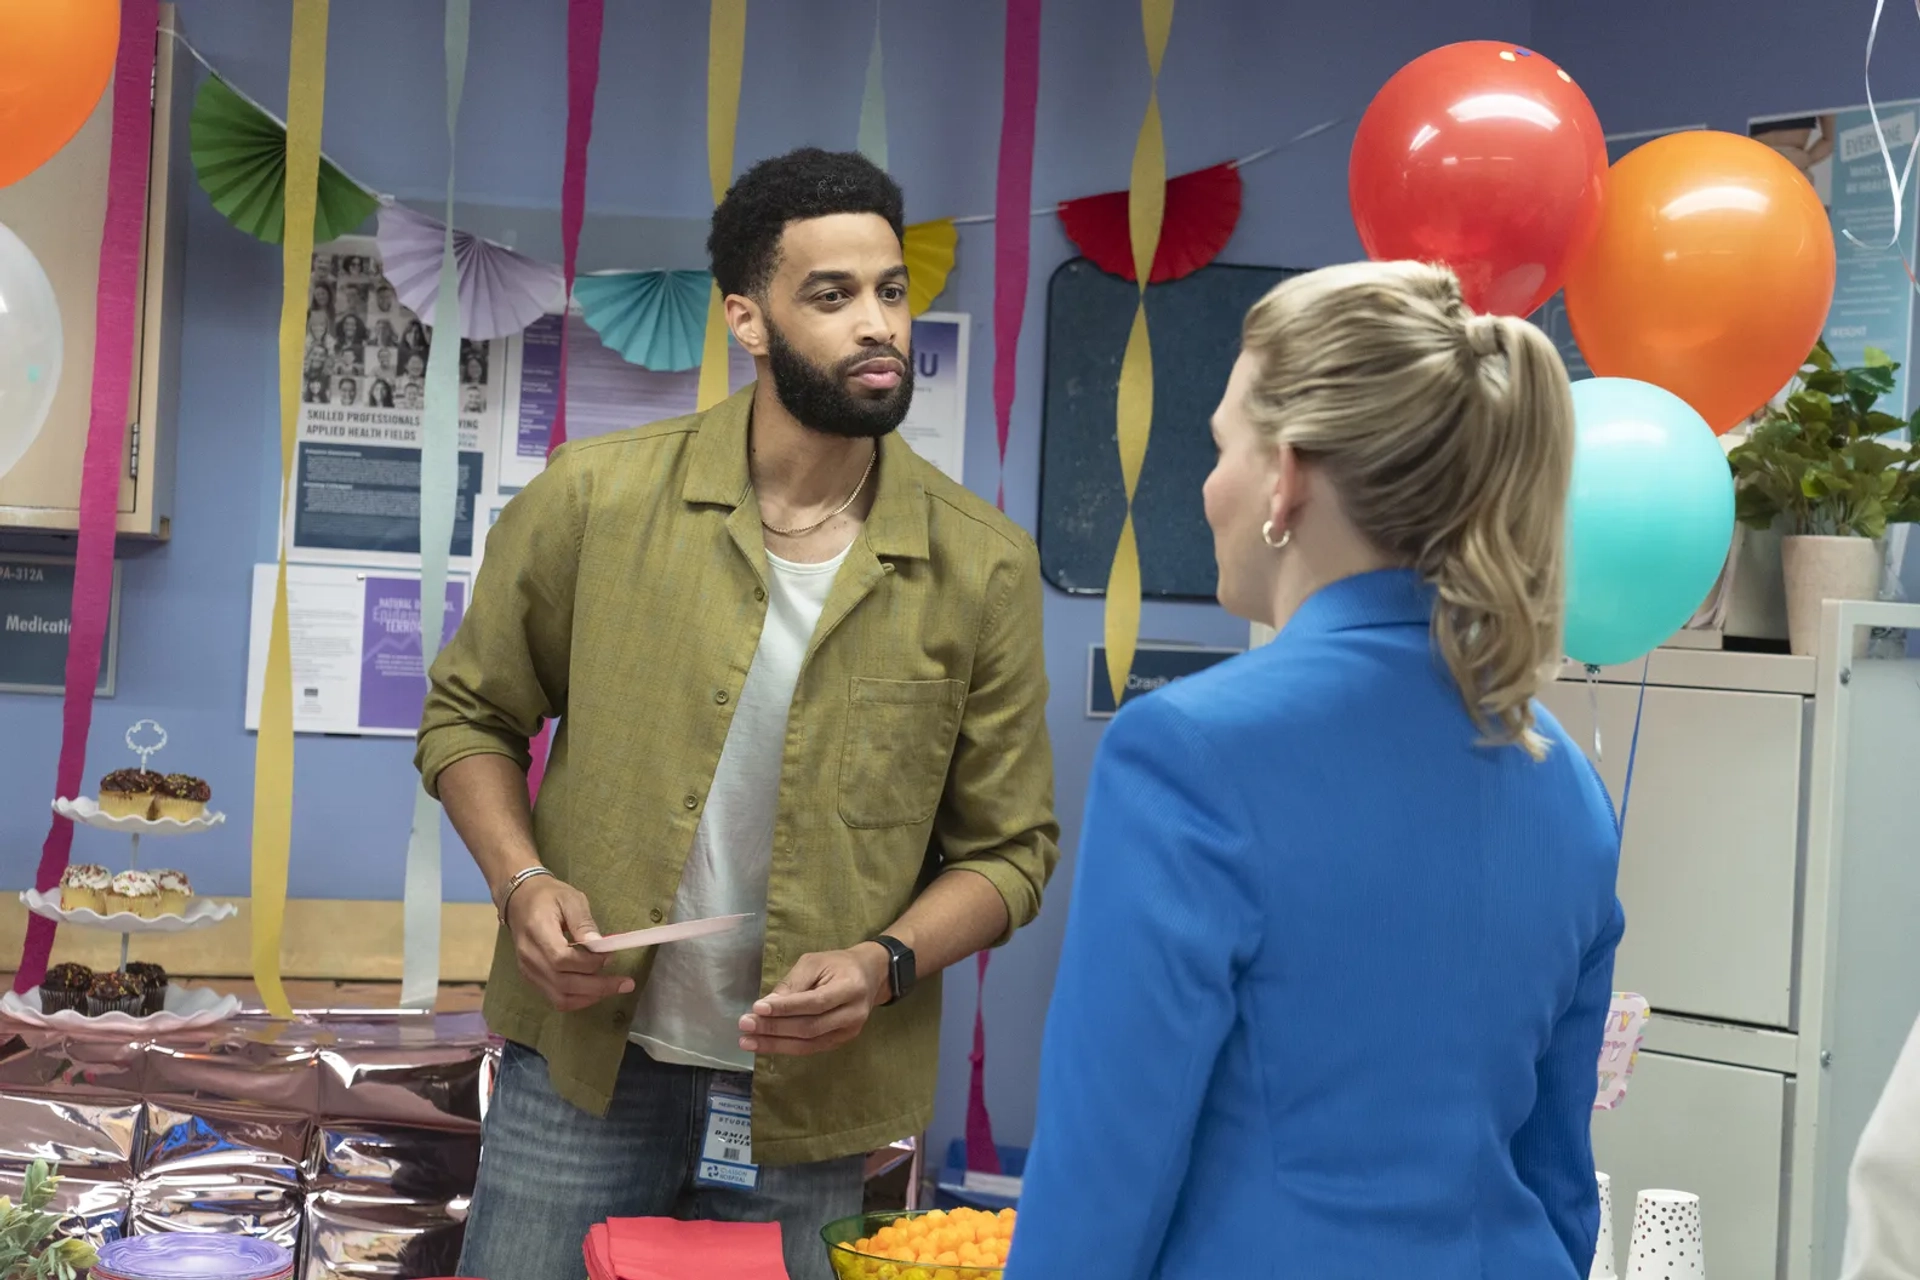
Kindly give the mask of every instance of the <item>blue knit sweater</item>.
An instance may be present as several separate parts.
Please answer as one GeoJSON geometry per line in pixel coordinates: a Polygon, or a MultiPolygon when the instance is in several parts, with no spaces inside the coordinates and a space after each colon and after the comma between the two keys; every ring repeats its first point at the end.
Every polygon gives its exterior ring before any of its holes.
{"type": "Polygon", "coordinates": [[[1343,579],[1311,597],[1273,643],[1130,704],[1107,730],[1090,783],[1067,932],[1045,1037],[1038,1121],[1007,1280],[1292,1276],[1315,1280],[1584,1280],[1594,1253],[1598,1210],[1588,1122],[1622,916],[1615,894],[1617,839],[1609,801],[1588,762],[1542,710],[1549,757],[1484,746],[1431,642],[1432,590],[1406,570],[1343,579]]]}

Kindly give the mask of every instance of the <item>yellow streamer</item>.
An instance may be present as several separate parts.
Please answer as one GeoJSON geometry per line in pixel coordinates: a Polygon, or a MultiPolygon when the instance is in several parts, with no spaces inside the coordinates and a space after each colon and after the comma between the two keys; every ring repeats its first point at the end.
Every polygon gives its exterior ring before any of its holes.
{"type": "Polygon", "coordinates": [[[285,230],[283,241],[283,296],[279,340],[281,477],[278,566],[256,751],[252,862],[252,956],[254,979],[268,1012],[284,1018],[292,1012],[279,975],[291,841],[293,769],[293,706],[287,597],[286,506],[291,492],[320,157],[319,147],[324,101],[328,0],[293,0],[286,143],[285,230]]]}
{"type": "Polygon", "coordinates": [[[1139,298],[1121,368],[1116,405],[1116,433],[1127,509],[1109,575],[1104,622],[1109,677],[1116,706],[1121,703],[1138,645],[1141,607],[1141,578],[1136,534],[1131,510],[1148,447],[1153,410],[1153,368],[1144,298],[1161,234],[1165,204],[1166,161],[1157,83],[1170,33],[1174,0],[1142,0],[1141,11],[1150,77],[1149,99],[1132,162],[1129,192],[1129,228],[1139,298]]]}
{"type": "Polygon", "coordinates": [[[911,315],[918,316],[926,312],[943,292],[954,264],[957,242],[957,229],[952,217],[906,226],[903,235],[903,256],[909,272],[909,306],[911,315]]]}
{"type": "MultiPolygon", "coordinates": [[[[718,205],[730,185],[742,78],[747,0],[710,0],[709,62],[707,92],[707,125],[710,181],[714,203],[718,205]]],[[[722,297],[716,284],[709,303],[696,405],[702,411],[726,399],[729,393],[727,340],[728,336],[722,297]]]]}

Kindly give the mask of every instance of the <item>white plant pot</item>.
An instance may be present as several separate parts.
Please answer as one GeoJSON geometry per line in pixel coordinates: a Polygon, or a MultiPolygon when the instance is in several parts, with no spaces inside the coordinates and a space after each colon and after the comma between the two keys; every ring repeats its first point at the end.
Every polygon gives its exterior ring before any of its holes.
{"type": "Polygon", "coordinates": [[[1821,536],[1791,536],[1782,540],[1782,559],[1790,651],[1797,655],[1812,655],[1818,651],[1822,603],[1827,600],[1872,600],[1878,597],[1884,556],[1880,541],[1859,537],[1821,536]]]}

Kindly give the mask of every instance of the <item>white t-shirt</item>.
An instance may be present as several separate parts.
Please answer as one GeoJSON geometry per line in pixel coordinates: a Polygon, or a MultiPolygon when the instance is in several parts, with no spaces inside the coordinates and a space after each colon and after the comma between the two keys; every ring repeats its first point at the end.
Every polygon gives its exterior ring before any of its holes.
{"type": "Polygon", "coordinates": [[[848,549],[820,564],[799,564],[768,555],[771,572],[765,622],[747,678],[743,684],[673,908],[673,921],[752,912],[755,918],[732,932],[661,947],[636,1010],[631,1037],[658,1062],[733,1071],[752,1071],[754,1058],[740,1049],[738,1023],[760,996],[769,867],[789,711],[802,664],[835,576],[848,549]]]}

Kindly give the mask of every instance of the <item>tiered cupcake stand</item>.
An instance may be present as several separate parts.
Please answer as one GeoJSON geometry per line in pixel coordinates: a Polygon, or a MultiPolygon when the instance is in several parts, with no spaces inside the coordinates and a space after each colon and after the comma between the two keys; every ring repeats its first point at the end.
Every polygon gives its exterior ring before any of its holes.
{"type": "MultiPolygon", "coordinates": [[[[0,1015],[33,1025],[72,1030],[166,1032],[214,1024],[232,1016],[242,1007],[239,998],[200,987],[183,987],[170,983],[162,1011],[142,1017],[116,1012],[91,1017],[76,1009],[43,1013],[38,987],[20,995],[10,990],[0,997],[0,1015]]],[[[27,890],[18,896],[33,914],[68,925],[120,933],[120,971],[126,970],[131,935],[138,933],[175,933],[211,927],[238,914],[233,903],[193,898],[183,913],[144,917],[128,912],[102,914],[90,909],[65,910],[57,887],[49,891],[27,890]]],[[[189,821],[114,816],[104,813],[93,798],[55,799],[52,807],[57,814],[82,825],[129,835],[131,849],[128,869],[138,869],[142,837],[173,837],[202,833],[224,824],[225,814],[208,811],[189,821]]],[[[149,758],[166,745],[166,731],[153,720],[141,720],[129,729],[125,739],[145,770],[149,758]],[[158,740],[142,745],[143,730],[158,740]]]]}

